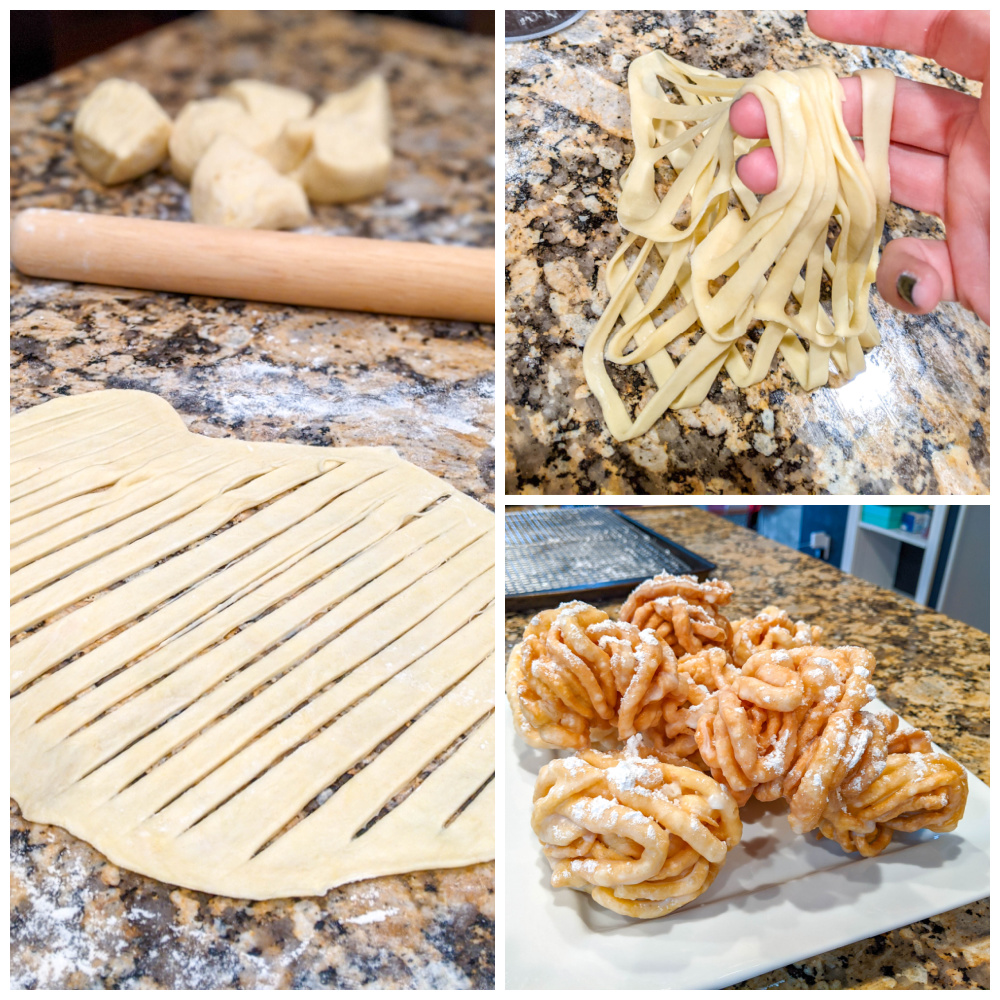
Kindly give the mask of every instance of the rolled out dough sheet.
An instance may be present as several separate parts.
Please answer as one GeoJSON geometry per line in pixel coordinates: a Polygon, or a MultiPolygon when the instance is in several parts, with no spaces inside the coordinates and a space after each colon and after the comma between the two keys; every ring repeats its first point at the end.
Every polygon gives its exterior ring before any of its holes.
{"type": "Polygon", "coordinates": [[[494,519],[489,510],[384,448],[323,448],[211,439],[192,434],[168,404],[151,393],[111,390],[53,400],[11,418],[11,792],[27,819],[59,825],[94,845],[118,866],[192,889],[248,899],[320,894],[344,882],[383,874],[472,864],[494,856],[494,519]]]}

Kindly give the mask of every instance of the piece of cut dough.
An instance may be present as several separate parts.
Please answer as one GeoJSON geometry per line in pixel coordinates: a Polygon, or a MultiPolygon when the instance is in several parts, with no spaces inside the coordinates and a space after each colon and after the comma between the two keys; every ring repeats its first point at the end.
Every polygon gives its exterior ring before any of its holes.
{"type": "Polygon", "coordinates": [[[282,174],[291,174],[302,165],[312,146],[314,128],[313,119],[295,119],[286,123],[280,135],[261,150],[261,154],[282,174]]]}
{"type": "Polygon", "coordinates": [[[169,142],[171,169],[175,177],[184,183],[190,183],[197,165],[217,136],[225,134],[236,138],[258,153],[270,143],[269,131],[247,112],[240,102],[226,97],[189,101],[177,116],[169,142]]]}
{"type": "Polygon", "coordinates": [[[291,125],[286,143],[290,146],[307,132],[311,135],[310,149],[298,173],[309,199],[318,203],[342,203],[370,197],[383,191],[387,182],[392,156],[390,143],[391,119],[388,90],[383,77],[372,75],[348,91],[330,96],[308,122],[291,125]]]}
{"type": "Polygon", "coordinates": [[[314,126],[311,150],[301,168],[300,175],[303,187],[310,200],[317,203],[345,203],[371,197],[382,192],[387,184],[392,155],[390,147],[379,138],[379,129],[369,130],[366,119],[351,114],[345,118],[318,123],[314,126]]]}
{"type": "Polygon", "coordinates": [[[167,404],[151,394],[118,390],[61,398],[12,417],[12,480],[36,497],[35,514],[16,518],[11,563],[19,567],[12,615],[16,631],[11,652],[11,793],[28,819],[60,825],[93,844],[114,863],[164,881],[207,892],[254,899],[320,894],[343,882],[389,873],[469,864],[493,857],[493,516],[468,497],[383,449],[330,449],[210,439],[191,434],[167,404]],[[107,468],[100,487],[86,486],[72,469],[107,468]],[[147,444],[123,450],[125,439],[147,444]]]}
{"type": "Polygon", "coordinates": [[[391,112],[389,92],[385,79],[377,74],[372,74],[350,89],[327,97],[315,112],[313,120],[319,122],[339,119],[351,115],[360,115],[366,118],[368,131],[379,136],[386,143],[390,142],[391,130],[391,112]]]}
{"type": "Polygon", "coordinates": [[[198,223],[244,228],[271,229],[289,229],[304,225],[310,218],[309,205],[301,186],[293,180],[278,173],[269,161],[254,152],[233,136],[224,134],[216,137],[197,165],[192,179],[191,202],[193,220],[198,223]]]}
{"type": "Polygon", "coordinates": [[[287,122],[308,117],[315,106],[311,97],[299,91],[258,80],[243,79],[231,82],[221,92],[220,96],[238,101],[263,129],[265,141],[272,141],[278,137],[287,122]]]}
{"type": "Polygon", "coordinates": [[[74,151],[88,173],[103,184],[112,185],[136,178],[157,167],[165,160],[172,126],[170,118],[148,91],[139,84],[113,77],[100,83],[81,105],[73,124],[74,151]]]}
{"type": "Polygon", "coordinates": [[[633,61],[628,74],[635,154],[621,181],[619,220],[627,235],[606,270],[609,303],[584,348],[584,372],[612,435],[623,441],[645,433],[667,409],[697,406],[705,397],[723,366],[737,387],[761,382],[779,350],[792,374],[808,390],[828,382],[831,361],[849,379],[864,369],[863,350],[880,342],[868,305],[889,196],[888,149],[895,79],[888,70],[861,71],[864,157],[863,161],[842,121],[843,90],[830,68],[812,67],[795,71],[764,71],[749,80],[730,79],[653,51],[633,61]],[[778,187],[760,200],[741,183],[735,168],[737,157],[766,142],[773,146],[779,169],[778,187]],[[743,93],[757,96],[764,108],[770,140],[758,142],[736,136],[729,123],[729,105],[743,93]],[[656,387],[633,415],[607,371],[607,365],[646,365],[656,387]],[[678,175],[661,197],[659,167],[678,175]],[[757,344],[745,335],[754,320],[765,324],[757,344]],[[830,249],[831,219],[840,229],[830,249]],[[671,100],[664,83],[681,98],[671,100]]]}

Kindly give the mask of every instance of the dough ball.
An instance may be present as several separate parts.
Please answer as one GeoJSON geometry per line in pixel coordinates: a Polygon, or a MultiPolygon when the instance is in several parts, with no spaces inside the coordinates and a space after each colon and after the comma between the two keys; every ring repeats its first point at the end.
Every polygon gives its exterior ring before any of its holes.
{"type": "Polygon", "coordinates": [[[314,124],[312,119],[295,119],[286,123],[278,137],[259,151],[280,173],[291,173],[300,167],[312,147],[314,124]]]}
{"type": "Polygon", "coordinates": [[[269,162],[231,135],[218,135],[198,164],[192,178],[191,199],[193,220],[198,223],[244,228],[277,229],[295,228],[304,224],[310,219],[310,209],[302,188],[293,180],[279,174],[269,162]]]}
{"type": "Polygon", "coordinates": [[[354,87],[344,92],[329,96],[316,111],[314,119],[318,121],[340,118],[346,115],[361,114],[368,121],[371,131],[379,133],[383,141],[388,144],[390,140],[391,120],[391,110],[388,89],[384,79],[377,75],[371,75],[354,87]]]}
{"type": "Polygon", "coordinates": [[[391,123],[388,89],[380,76],[371,76],[350,90],[331,96],[324,102],[310,121],[312,128],[312,146],[299,172],[305,190],[311,200],[320,203],[336,203],[353,201],[382,193],[387,182],[392,153],[389,143],[391,123]]]}
{"type": "Polygon", "coordinates": [[[88,174],[102,183],[112,185],[136,178],[160,165],[166,158],[172,125],[169,117],[148,91],[137,83],[114,78],[100,83],[82,104],[74,120],[73,137],[75,152],[88,174]]]}
{"type": "Polygon", "coordinates": [[[212,98],[187,102],[176,120],[170,137],[169,148],[172,172],[177,179],[184,183],[190,183],[197,164],[217,136],[225,134],[239,138],[244,144],[255,150],[267,142],[265,129],[248,113],[240,102],[226,98],[212,98]]]}
{"type": "Polygon", "coordinates": [[[254,118],[263,132],[262,141],[272,142],[278,138],[287,122],[310,117],[314,104],[312,98],[302,92],[257,80],[238,80],[230,83],[222,90],[220,96],[239,102],[250,116],[254,118]]]}
{"type": "Polygon", "coordinates": [[[342,120],[319,124],[314,128],[312,148],[300,171],[302,184],[310,200],[319,203],[344,203],[375,196],[385,190],[392,158],[391,148],[379,138],[377,132],[368,130],[364,121],[355,120],[350,116],[342,120]]]}

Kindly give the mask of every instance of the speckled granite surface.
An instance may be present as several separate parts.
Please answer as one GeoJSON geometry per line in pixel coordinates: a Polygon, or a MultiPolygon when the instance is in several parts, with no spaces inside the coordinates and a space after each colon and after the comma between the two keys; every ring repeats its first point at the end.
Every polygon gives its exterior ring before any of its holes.
{"type": "MultiPolygon", "coordinates": [[[[403,456],[489,504],[493,490],[493,327],[303,309],[40,281],[12,274],[12,400],[15,411],[56,396],[116,387],[150,390],[166,398],[198,434],[316,444],[391,444],[403,456]]],[[[225,12],[184,20],[12,94],[12,210],[39,206],[173,219],[188,219],[187,191],[164,171],[106,190],[83,174],[71,152],[70,131],[74,109],[99,80],[118,74],[147,85],[171,114],[235,76],[255,76],[307,90],[316,97],[351,85],[372,69],[387,75],[393,100],[395,160],[387,193],[373,202],[318,210],[313,231],[485,246],[493,240],[493,43],[394,20],[311,13],[225,12]]],[[[85,844],[59,829],[25,822],[12,805],[12,988],[493,988],[494,979],[494,872],[491,864],[376,879],[335,888],[322,898],[251,903],[176,889],[117,869],[85,844]]]]}
{"type": "MultiPolygon", "coordinates": [[[[201,433],[320,444],[392,444],[404,456],[489,503],[493,492],[494,356],[493,326],[297,308],[33,280],[14,273],[12,293],[13,396],[15,408],[98,388],[140,388],[161,394],[201,433]]],[[[386,75],[394,113],[394,160],[386,193],[368,203],[318,207],[308,231],[477,246],[491,246],[494,232],[494,66],[492,41],[391,19],[350,17],[333,13],[221,12],[184,20],[14,92],[11,111],[12,211],[35,206],[178,220],[190,219],[188,192],[165,168],[113,189],[89,179],[73,156],[70,132],[75,109],[99,81],[117,74],[145,85],[174,117],[188,100],[210,96],[231,78],[250,76],[306,90],[315,98],[346,88],[374,70],[386,75]]]]}
{"type": "Polygon", "coordinates": [[[482,865],[373,879],[345,885],[321,897],[251,902],[180,889],[116,868],[95,850],[58,828],[26,822],[12,805],[11,918],[11,989],[315,989],[360,988],[493,989],[493,866],[482,865]]]}
{"type": "MultiPolygon", "coordinates": [[[[830,645],[861,644],[872,651],[879,667],[873,678],[880,697],[904,719],[930,731],[935,741],[984,782],[989,782],[989,636],[762,537],[707,512],[683,507],[631,507],[626,513],[718,566],[712,574],[733,583],[734,597],[726,612],[730,619],[755,613],[770,602],[786,608],[792,616],[821,626],[830,645]]],[[[989,898],[748,980],[732,989],[989,989],[989,898]]],[[[508,613],[506,625],[507,653],[519,639],[533,611],[508,613]]],[[[618,603],[601,606],[610,614],[617,614],[618,603]]]]}
{"type": "MultiPolygon", "coordinates": [[[[605,306],[604,268],[621,240],[616,214],[618,177],[632,156],[626,76],[630,60],[656,47],[696,65],[738,76],[808,64],[828,65],[841,75],[875,64],[926,82],[962,87],[965,81],[929,62],[899,53],[827,43],[811,35],[800,12],[590,12],[574,25],[548,38],[506,47],[506,491],[511,494],[984,493],[989,489],[989,328],[957,305],[947,304],[927,317],[905,317],[871,296],[883,343],[867,354],[867,371],[849,384],[837,379],[809,394],[780,368],[744,392],[722,377],[699,407],[669,412],[648,433],[627,443],[614,441],[582,376],[582,346],[605,306]]],[[[889,235],[942,235],[939,221],[892,205],[888,218],[889,235]]]]}

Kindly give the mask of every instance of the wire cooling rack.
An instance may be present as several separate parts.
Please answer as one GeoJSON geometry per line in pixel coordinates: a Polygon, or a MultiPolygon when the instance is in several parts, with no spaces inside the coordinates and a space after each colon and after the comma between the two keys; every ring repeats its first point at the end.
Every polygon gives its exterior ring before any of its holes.
{"type": "Polygon", "coordinates": [[[505,593],[507,606],[513,608],[573,599],[594,599],[627,591],[643,580],[658,573],[691,574],[704,579],[714,565],[620,513],[601,507],[545,508],[508,514],[505,518],[505,593]]]}

